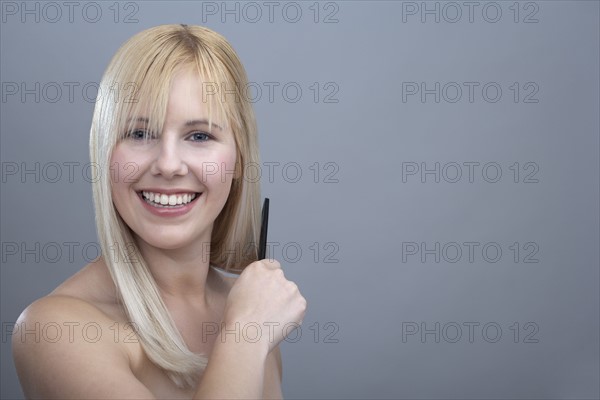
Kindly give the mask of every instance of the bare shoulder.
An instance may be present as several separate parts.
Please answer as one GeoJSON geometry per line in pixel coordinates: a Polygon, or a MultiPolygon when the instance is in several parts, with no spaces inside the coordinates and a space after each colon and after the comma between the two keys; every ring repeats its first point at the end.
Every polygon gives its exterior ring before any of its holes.
{"type": "Polygon", "coordinates": [[[82,398],[96,397],[111,398],[128,394],[132,397],[142,397],[151,398],[152,394],[135,377],[131,368],[131,352],[123,342],[114,338],[122,334],[123,326],[91,299],[99,294],[91,293],[88,297],[78,295],[78,280],[84,278],[81,274],[70,282],[66,282],[49,295],[35,301],[24,310],[16,322],[12,337],[13,355],[18,375],[26,397],[61,398],[82,398]]]}
{"type": "Polygon", "coordinates": [[[97,335],[92,333],[92,327],[98,331],[104,326],[112,326],[113,320],[92,304],[82,299],[70,296],[53,294],[39,299],[28,306],[21,314],[16,323],[12,338],[12,344],[15,351],[15,356],[25,354],[31,349],[44,347],[49,344],[57,344],[56,348],[64,341],[77,344],[82,338],[84,342],[94,342],[97,335]]]}
{"type": "MultiPolygon", "coordinates": [[[[103,272],[103,263],[100,259],[95,262],[89,264],[61,284],[48,295],[35,301],[24,310],[17,321],[17,326],[23,325],[35,327],[36,324],[46,326],[48,330],[56,324],[64,323],[75,326],[82,323],[100,324],[112,324],[116,320],[120,320],[125,315],[115,310],[120,309],[115,293],[113,284],[106,272],[103,272]]],[[[17,344],[27,344],[26,340],[19,340],[17,344]]]]}

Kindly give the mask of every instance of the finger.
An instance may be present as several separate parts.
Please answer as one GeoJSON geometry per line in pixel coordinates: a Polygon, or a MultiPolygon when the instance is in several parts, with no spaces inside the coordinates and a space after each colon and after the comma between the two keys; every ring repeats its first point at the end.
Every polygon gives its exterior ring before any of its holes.
{"type": "Polygon", "coordinates": [[[281,269],[281,265],[277,260],[271,259],[264,259],[259,261],[267,267],[271,269],[281,269]]]}

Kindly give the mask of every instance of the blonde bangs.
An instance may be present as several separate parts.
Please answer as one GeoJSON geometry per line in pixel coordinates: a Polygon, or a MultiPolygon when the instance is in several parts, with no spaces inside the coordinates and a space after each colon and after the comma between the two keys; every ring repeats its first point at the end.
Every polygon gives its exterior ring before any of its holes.
{"type": "MultiPolygon", "coordinates": [[[[190,41],[184,47],[176,35],[161,35],[164,41],[157,40],[149,34],[148,43],[143,43],[144,35],[141,43],[126,44],[118,51],[128,54],[117,71],[107,71],[107,76],[112,75],[112,80],[104,84],[109,92],[114,93],[112,113],[116,118],[112,131],[114,135],[111,147],[128,132],[136,127],[136,123],[143,122],[148,130],[160,133],[163,127],[169,98],[170,87],[176,74],[190,70],[196,73],[202,81],[203,90],[202,97],[207,107],[209,124],[216,123],[225,128],[231,126],[240,129],[240,117],[235,105],[221,99],[221,88],[228,85],[232,79],[214,59],[209,52],[198,43],[194,43],[195,48],[189,49],[190,41]],[[217,94],[209,91],[216,88],[217,94]]],[[[236,90],[236,97],[241,96],[241,91],[236,90]]]]}

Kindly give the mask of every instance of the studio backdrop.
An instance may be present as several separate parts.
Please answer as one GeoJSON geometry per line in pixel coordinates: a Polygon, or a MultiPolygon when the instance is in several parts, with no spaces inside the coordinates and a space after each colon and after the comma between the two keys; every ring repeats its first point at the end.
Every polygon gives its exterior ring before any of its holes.
{"type": "MultiPolygon", "coordinates": [[[[262,185],[262,196],[271,199],[268,255],[282,263],[286,276],[297,283],[309,303],[305,321],[281,344],[284,361],[283,390],[286,398],[599,398],[599,1],[350,1],[55,1],[2,1],[0,34],[1,100],[1,394],[2,398],[23,398],[12,359],[11,338],[20,312],[99,255],[90,187],[98,171],[89,163],[88,144],[92,113],[102,73],[119,46],[133,34],[156,25],[178,23],[206,26],[224,35],[234,46],[247,70],[250,82],[244,89],[257,113],[261,159],[260,165],[247,166],[262,185]]],[[[15,332],[26,340],[50,340],[69,331],[43,326],[15,332]]]]}

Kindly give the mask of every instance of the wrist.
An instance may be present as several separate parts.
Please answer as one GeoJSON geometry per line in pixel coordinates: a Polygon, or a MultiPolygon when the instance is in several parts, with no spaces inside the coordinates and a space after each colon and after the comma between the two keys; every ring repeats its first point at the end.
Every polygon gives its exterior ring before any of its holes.
{"type": "Polygon", "coordinates": [[[262,326],[256,323],[243,323],[240,321],[231,321],[227,322],[222,322],[219,337],[215,342],[215,346],[224,347],[235,349],[236,353],[243,354],[253,357],[258,357],[264,360],[267,356],[270,348],[269,337],[269,332],[265,331],[262,326]]]}

